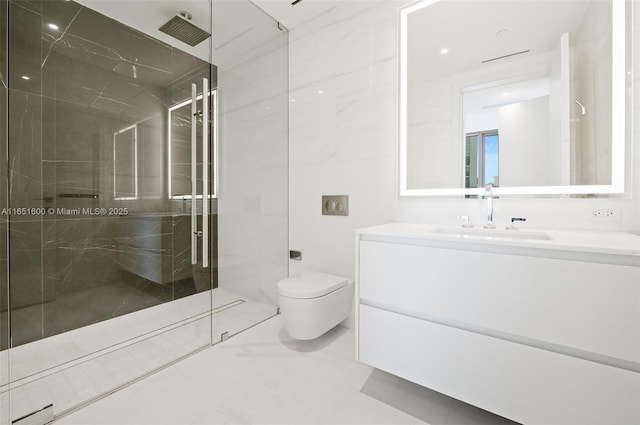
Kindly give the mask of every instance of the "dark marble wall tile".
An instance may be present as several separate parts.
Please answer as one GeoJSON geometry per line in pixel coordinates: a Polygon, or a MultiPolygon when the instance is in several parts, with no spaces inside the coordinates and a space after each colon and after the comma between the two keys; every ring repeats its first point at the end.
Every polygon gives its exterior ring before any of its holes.
{"type": "Polygon", "coordinates": [[[177,280],[193,277],[193,267],[191,263],[191,216],[187,215],[175,217],[172,223],[173,228],[172,230],[173,236],[171,249],[174,254],[173,259],[172,269],[176,279],[177,280]]]}
{"type": "Polygon", "coordinates": [[[172,249],[173,230],[172,225],[173,218],[170,214],[166,216],[158,215],[141,215],[134,217],[124,217],[112,223],[112,233],[119,236],[114,239],[118,242],[120,257],[120,265],[129,272],[158,284],[169,285],[175,280],[172,268],[172,260],[174,253],[172,249]]]}
{"type": "Polygon", "coordinates": [[[40,34],[42,25],[41,14],[41,1],[11,1],[10,5],[8,46],[11,57],[9,64],[9,88],[35,94],[40,94],[41,72],[41,38],[40,34]]]}
{"type": "MultiPolygon", "coordinates": [[[[11,207],[41,206],[59,208],[127,207],[138,216],[100,217],[58,215],[42,217],[16,217],[8,226],[11,239],[10,255],[0,247],[0,275],[10,262],[14,346],[193,294],[216,286],[215,257],[210,272],[190,264],[190,217],[156,214],[173,208],[167,197],[167,111],[171,105],[190,97],[192,80],[201,84],[202,77],[212,78],[212,69],[204,62],[72,2],[12,0],[11,41],[12,51],[12,76],[29,75],[31,80],[11,80],[9,97],[11,114],[9,158],[0,158],[3,164],[10,163],[10,180],[0,175],[0,203],[10,187],[11,207]],[[137,168],[138,200],[114,200],[114,134],[135,124],[137,134],[137,168]],[[47,25],[51,21],[66,31],[63,38],[47,25]],[[98,197],[79,198],[62,195],[94,195],[98,197]]],[[[186,165],[190,158],[187,126],[183,145],[176,144],[176,153],[181,152],[185,162],[179,172],[190,178],[186,165]]],[[[0,294],[0,348],[6,323],[0,294]]],[[[215,243],[216,216],[212,216],[212,239],[215,243]]],[[[0,276],[0,292],[8,287],[0,276]]],[[[122,161],[134,160],[124,155],[122,161]]]]}
{"type": "Polygon", "coordinates": [[[172,159],[171,164],[172,194],[184,195],[191,193],[191,105],[189,104],[171,111],[170,131],[171,137],[171,155],[172,159]]]}
{"type": "MultiPolygon", "coordinates": [[[[5,216],[0,216],[0,351],[9,347],[9,331],[8,312],[9,308],[8,265],[7,238],[7,221],[5,216]]],[[[4,383],[1,379],[0,383],[4,383]]]]}
{"type": "Polygon", "coordinates": [[[7,153],[8,137],[8,90],[5,88],[0,86],[0,209],[8,207],[8,157],[7,153]]]}
{"type": "Polygon", "coordinates": [[[92,288],[75,292],[61,298],[55,303],[44,305],[44,317],[46,318],[43,332],[45,337],[54,335],[109,319],[160,304],[167,301],[168,291],[141,279],[137,282],[122,282],[117,284],[92,288]]]}
{"type": "Polygon", "coordinates": [[[48,256],[45,266],[44,275],[57,289],[61,295],[116,283],[122,282],[122,274],[120,269],[117,265],[116,247],[110,235],[109,218],[85,218],[79,217],[74,219],[62,219],[50,220],[51,225],[45,234],[44,249],[48,256]]]}
{"type": "MultiPolygon", "coordinates": [[[[77,17],[83,7],[76,2],[64,0],[42,0],[40,12],[42,19],[41,37],[43,42],[43,51],[46,52],[51,45],[60,39],[77,17]],[[48,26],[53,23],[55,26],[48,26]]],[[[43,62],[46,57],[46,53],[43,56],[43,62]]]]}
{"type": "MultiPolygon", "coordinates": [[[[43,0],[10,0],[10,7],[20,7],[40,15],[42,14],[43,0]]],[[[10,9],[10,13],[13,13],[13,10],[10,9]]],[[[55,1],[61,1],[59,0],[52,0],[55,1]]]]}
{"type": "MultiPolygon", "coordinates": [[[[8,63],[7,49],[8,43],[8,2],[0,0],[0,210],[7,207],[8,181],[8,164],[6,152],[7,146],[7,120],[8,116],[7,91],[8,83],[7,79],[8,63]]],[[[0,215],[0,351],[9,348],[9,332],[8,311],[9,307],[8,286],[8,263],[7,240],[7,228],[6,215],[0,215]]],[[[7,377],[0,377],[0,386],[6,383],[7,377]]],[[[0,423],[5,419],[0,413],[0,423]]],[[[0,365],[3,369],[6,364],[0,365]]]]}
{"type": "Polygon", "coordinates": [[[177,49],[173,49],[173,69],[175,80],[170,84],[168,94],[168,104],[173,105],[184,101],[191,98],[192,88],[192,83],[197,83],[198,92],[200,95],[202,88],[203,78],[208,78],[210,88],[217,88],[217,76],[216,67],[189,55],[177,49]]]}
{"type": "MultiPolygon", "coordinates": [[[[9,115],[8,151],[9,179],[8,183],[10,200],[10,207],[15,208],[41,207],[42,199],[41,141],[41,96],[10,89],[8,93],[10,114],[9,115]]],[[[15,216],[16,221],[25,217],[15,216]]]]}
{"type": "Polygon", "coordinates": [[[0,88],[8,88],[8,82],[7,78],[8,74],[8,42],[9,16],[8,7],[9,3],[6,1],[1,1],[0,4],[0,88]]]}
{"type": "Polygon", "coordinates": [[[138,196],[143,199],[154,198],[163,199],[167,199],[166,156],[166,132],[164,124],[166,120],[163,116],[155,116],[150,119],[142,123],[138,127],[138,196]]]}
{"type": "Polygon", "coordinates": [[[11,247],[9,254],[10,268],[9,274],[10,290],[10,305],[12,313],[12,335],[14,345],[22,343],[20,337],[14,334],[13,330],[28,330],[29,335],[37,335],[42,338],[42,314],[41,305],[45,302],[50,302],[55,299],[55,292],[45,291],[42,284],[42,264],[41,237],[42,225],[41,221],[30,221],[28,222],[10,222],[9,227],[9,235],[11,247]],[[23,308],[28,308],[28,314],[13,315],[13,313],[23,308]],[[34,306],[39,308],[29,308],[34,306]]]}
{"type": "Polygon", "coordinates": [[[62,100],[89,108],[97,111],[110,113],[122,117],[130,117],[132,121],[139,121],[147,118],[162,111],[163,87],[151,84],[147,81],[100,67],[94,62],[86,62],[81,59],[71,57],[67,47],[60,47],[49,53],[48,59],[43,68],[43,92],[45,96],[62,100]]]}
{"type": "Polygon", "coordinates": [[[90,40],[82,49],[94,57],[112,59],[114,62],[110,69],[114,69],[119,64],[131,66],[124,68],[123,75],[135,76],[139,79],[160,86],[166,86],[172,80],[171,65],[172,48],[164,43],[150,37],[87,8],[83,8],[79,15],[68,30],[68,35],[75,37],[79,40],[90,40]]]}
{"type": "Polygon", "coordinates": [[[99,159],[100,136],[105,130],[102,117],[98,112],[79,105],[57,99],[48,104],[49,108],[43,111],[43,118],[51,114],[55,136],[55,160],[59,161],[80,162],[92,163],[99,159]]]}
{"type": "Polygon", "coordinates": [[[190,264],[190,216],[153,215],[132,217],[49,219],[38,222],[11,223],[12,246],[11,259],[11,284],[14,345],[18,345],[169,301],[217,286],[217,246],[215,246],[217,225],[216,215],[211,216],[212,238],[214,244],[212,265],[208,270],[190,264]]]}
{"type": "Polygon", "coordinates": [[[46,62],[43,67],[43,94],[48,97],[90,107],[100,95],[102,91],[113,78],[110,70],[98,67],[93,64],[74,59],[65,54],[64,50],[60,52],[62,48],[51,51],[46,62]]]}

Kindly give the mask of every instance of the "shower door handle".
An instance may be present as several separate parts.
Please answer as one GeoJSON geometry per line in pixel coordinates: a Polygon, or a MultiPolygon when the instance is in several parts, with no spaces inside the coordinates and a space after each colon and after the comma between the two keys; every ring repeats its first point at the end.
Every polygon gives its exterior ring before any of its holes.
{"type": "Polygon", "coordinates": [[[208,78],[203,78],[202,97],[202,177],[203,181],[202,200],[202,267],[207,269],[209,260],[208,239],[209,241],[209,228],[208,224],[209,216],[209,177],[208,173],[209,159],[209,100],[208,78]]]}
{"type": "Polygon", "coordinates": [[[197,264],[197,238],[202,236],[202,267],[206,269],[209,265],[209,248],[208,244],[209,236],[209,197],[208,190],[209,182],[208,165],[209,147],[208,143],[209,135],[209,100],[208,79],[203,77],[202,96],[202,111],[197,111],[197,87],[196,83],[192,83],[192,95],[191,146],[191,260],[192,265],[197,264]],[[202,183],[203,187],[202,192],[202,231],[197,230],[197,120],[198,116],[202,116],[202,183]]]}
{"type": "Polygon", "coordinates": [[[198,114],[197,109],[197,87],[195,83],[192,83],[191,121],[191,264],[193,265],[197,264],[197,195],[196,193],[197,189],[196,178],[197,180],[196,165],[197,158],[196,151],[197,147],[196,142],[197,118],[198,114]]]}

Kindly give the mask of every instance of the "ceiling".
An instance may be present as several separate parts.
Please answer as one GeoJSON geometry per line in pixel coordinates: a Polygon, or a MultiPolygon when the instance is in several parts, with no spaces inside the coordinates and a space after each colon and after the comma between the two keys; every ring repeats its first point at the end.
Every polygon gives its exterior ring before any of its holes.
{"type": "Polygon", "coordinates": [[[294,5],[291,4],[294,0],[250,0],[268,14],[288,28],[292,29],[322,14],[341,2],[340,0],[302,0],[294,5]]]}
{"type": "Polygon", "coordinates": [[[494,64],[493,60],[526,51],[516,58],[554,51],[559,47],[561,34],[568,32],[573,38],[579,31],[590,2],[570,0],[541,1],[537,0],[503,1],[468,1],[442,1],[412,12],[408,19],[408,51],[407,56],[410,60],[410,71],[415,70],[415,80],[410,76],[414,82],[424,80],[429,81],[476,69],[486,62],[490,65],[494,64]]]}

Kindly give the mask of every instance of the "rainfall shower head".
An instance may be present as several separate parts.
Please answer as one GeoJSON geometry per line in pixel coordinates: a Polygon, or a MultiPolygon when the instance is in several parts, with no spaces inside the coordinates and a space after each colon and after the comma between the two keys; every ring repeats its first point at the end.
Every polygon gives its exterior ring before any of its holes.
{"type": "Polygon", "coordinates": [[[210,37],[210,34],[190,22],[191,14],[187,12],[181,12],[159,28],[159,30],[191,46],[194,46],[210,37]]]}

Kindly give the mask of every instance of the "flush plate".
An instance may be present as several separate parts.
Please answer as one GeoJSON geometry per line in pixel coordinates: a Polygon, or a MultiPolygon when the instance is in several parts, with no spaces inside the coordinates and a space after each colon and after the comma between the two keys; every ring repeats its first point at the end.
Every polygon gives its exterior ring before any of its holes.
{"type": "Polygon", "coordinates": [[[348,195],[322,195],[322,215],[348,216],[348,195]]]}

